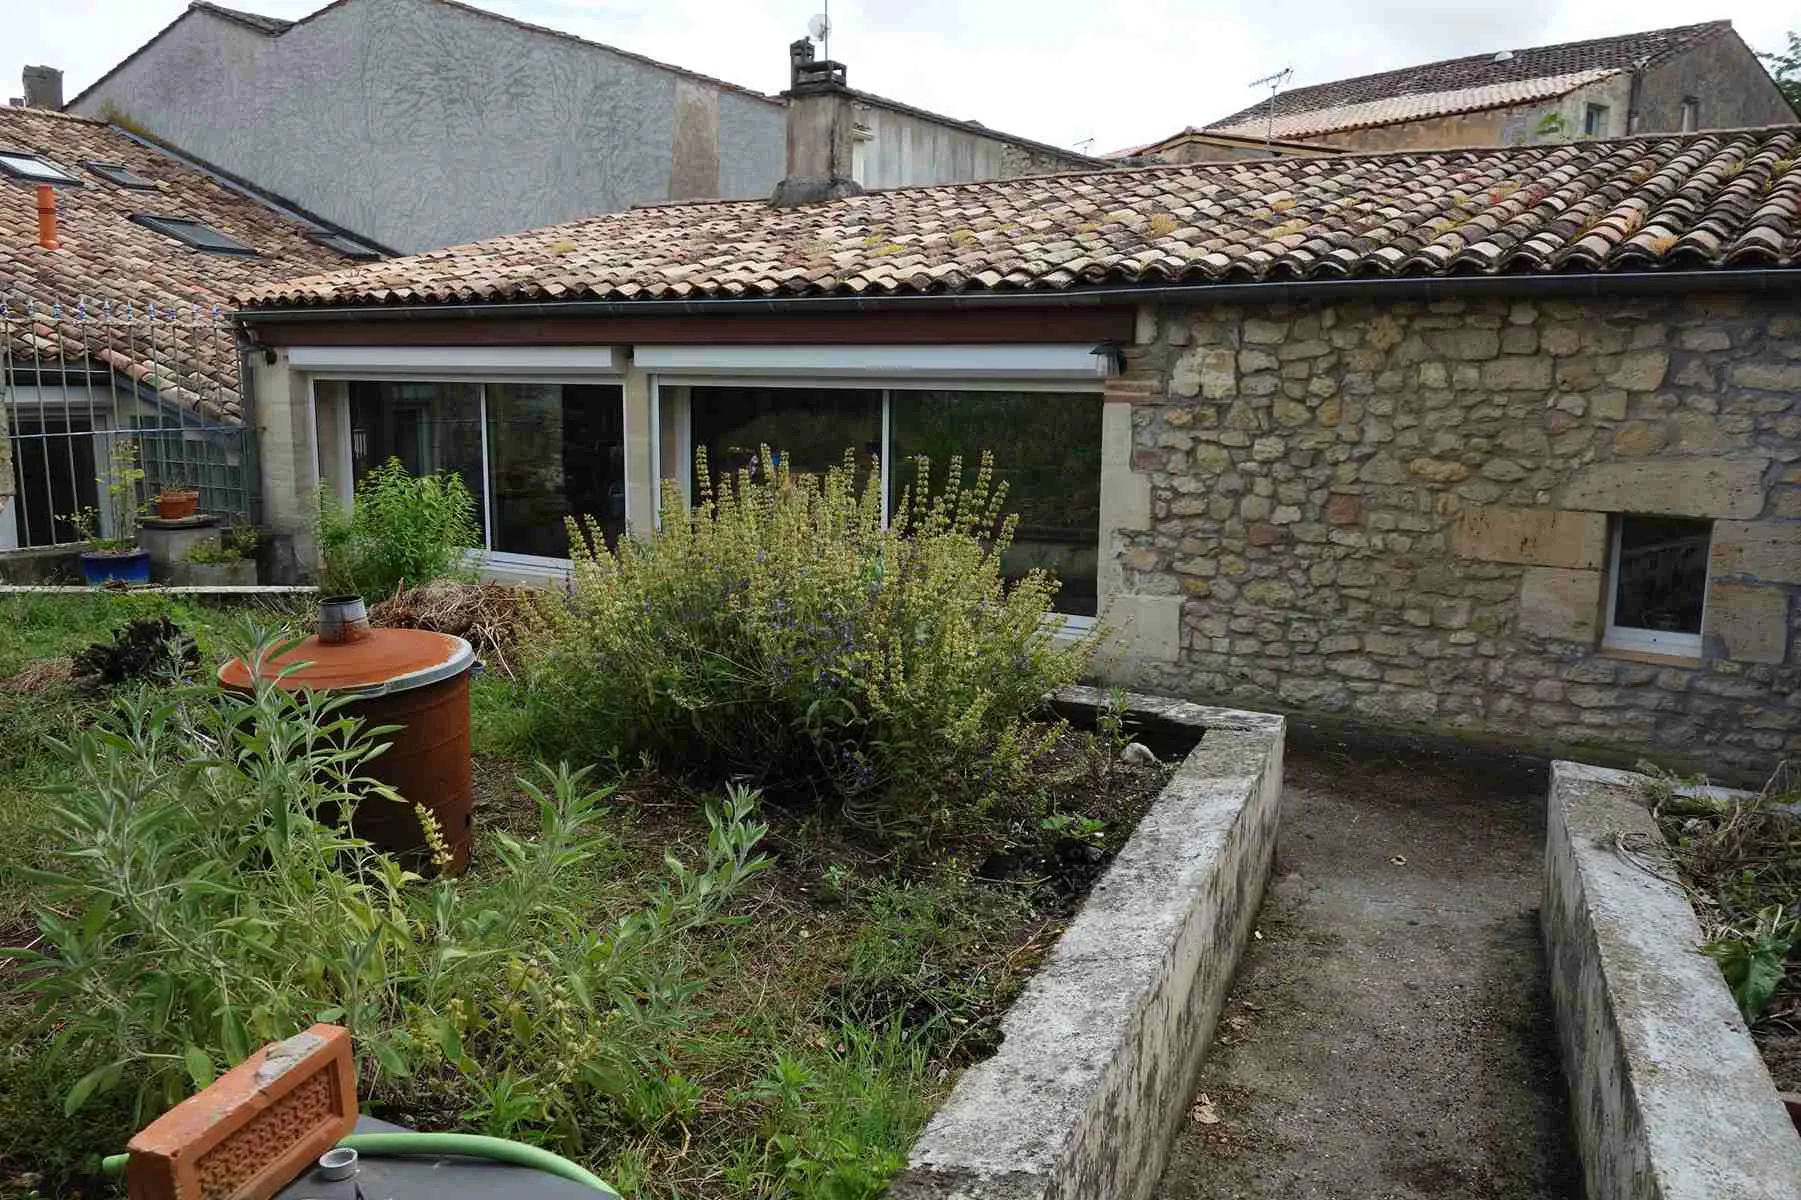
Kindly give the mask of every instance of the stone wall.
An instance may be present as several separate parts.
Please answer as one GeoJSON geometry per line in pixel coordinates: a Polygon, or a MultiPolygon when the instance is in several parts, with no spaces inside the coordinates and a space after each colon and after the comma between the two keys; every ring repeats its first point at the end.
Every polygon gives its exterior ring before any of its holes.
{"type": "Polygon", "coordinates": [[[1144,309],[1124,377],[1109,386],[1108,423],[1131,434],[1108,458],[1103,490],[1103,588],[1138,632],[1133,657],[1111,664],[1113,674],[1199,698],[1569,747],[1606,747],[1701,763],[1720,775],[1750,777],[1801,746],[1801,671],[1795,652],[1801,601],[1801,317],[1783,300],[1723,294],[1647,300],[1484,300],[1144,309]],[[1702,659],[1654,658],[1600,649],[1610,513],[1672,513],[1716,520],[1702,659]]]}

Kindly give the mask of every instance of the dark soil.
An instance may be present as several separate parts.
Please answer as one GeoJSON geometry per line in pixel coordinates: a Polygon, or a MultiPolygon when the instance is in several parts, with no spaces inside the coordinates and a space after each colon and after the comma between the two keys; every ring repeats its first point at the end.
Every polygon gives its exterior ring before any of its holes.
{"type": "Polygon", "coordinates": [[[1756,1033],[1754,1038],[1769,1068],[1778,1091],[1801,1096],[1801,1032],[1768,1030],[1756,1033]]]}
{"type": "MultiPolygon", "coordinates": [[[[771,826],[762,846],[775,859],[740,911],[762,930],[791,930],[795,938],[751,937],[756,948],[740,956],[739,971],[767,974],[788,992],[811,1002],[827,1026],[842,1021],[878,1028],[897,1018],[910,1031],[931,1022],[960,1030],[936,1059],[947,1070],[978,1061],[997,1048],[999,1018],[1170,777],[1173,762],[1149,768],[1123,764],[1072,727],[1036,766],[1034,804],[1039,810],[1080,816],[1101,823],[1086,837],[1044,832],[1033,817],[924,849],[882,841],[855,827],[829,822],[803,807],[766,802],[760,816],[771,826]],[[1005,914],[982,927],[978,943],[929,951],[917,972],[873,985],[844,973],[840,951],[864,930],[866,915],[846,893],[878,882],[948,889],[952,906],[964,895],[971,907],[1005,914]],[[985,892],[1019,901],[984,905],[985,892]],[[991,985],[972,984],[972,978],[992,976],[991,985]]],[[[623,781],[612,803],[624,860],[656,863],[668,852],[692,858],[705,846],[705,826],[695,818],[706,798],[674,779],[641,774],[623,781]]],[[[477,825],[528,837],[538,822],[529,800],[516,785],[519,765],[489,756],[477,756],[475,810],[477,825]]]]}
{"type": "Polygon", "coordinates": [[[1275,869],[1259,920],[1158,1194],[1161,1200],[1576,1200],[1581,1194],[1558,1063],[1538,926],[1545,789],[1533,765],[1408,752],[1357,750],[1291,739],[1275,869]]]}

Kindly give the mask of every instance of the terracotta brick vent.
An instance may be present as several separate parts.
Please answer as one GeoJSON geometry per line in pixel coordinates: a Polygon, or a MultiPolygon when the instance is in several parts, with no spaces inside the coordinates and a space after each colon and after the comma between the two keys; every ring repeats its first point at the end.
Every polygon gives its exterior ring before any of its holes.
{"type": "Polygon", "coordinates": [[[176,1106],[133,1138],[128,1146],[127,1190],[131,1200],[268,1200],[354,1128],[357,1106],[350,1035],[341,1027],[319,1024],[292,1038],[266,1046],[199,1093],[176,1106]]]}

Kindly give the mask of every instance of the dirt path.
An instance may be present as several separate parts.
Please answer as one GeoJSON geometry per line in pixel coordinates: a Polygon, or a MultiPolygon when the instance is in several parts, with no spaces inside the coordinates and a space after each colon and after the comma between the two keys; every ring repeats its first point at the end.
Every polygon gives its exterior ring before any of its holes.
{"type": "Polygon", "coordinates": [[[1196,1107],[1185,1122],[1157,1196],[1162,1200],[1565,1200],[1579,1197],[1537,929],[1543,820],[1543,773],[1491,763],[1453,765],[1427,755],[1349,753],[1334,744],[1297,749],[1291,739],[1280,838],[1270,889],[1201,1080],[1196,1107]]]}

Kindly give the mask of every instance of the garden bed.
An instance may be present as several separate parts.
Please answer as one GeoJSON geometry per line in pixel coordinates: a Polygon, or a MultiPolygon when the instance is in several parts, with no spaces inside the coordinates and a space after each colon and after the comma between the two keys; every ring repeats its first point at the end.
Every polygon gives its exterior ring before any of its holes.
{"type": "Polygon", "coordinates": [[[1703,931],[1678,880],[1667,845],[1647,805],[1653,780],[1630,773],[1558,761],[1552,767],[1543,921],[1559,1037],[1588,1195],[1603,1200],[1657,1196],[1669,1200],[1789,1198],[1801,1191],[1801,1144],[1716,961],[1701,953],[1703,931]]]}
{"type": "MultiPolygon", "coordinates": [[[[568,1063],[512,1062],[503,1080],[472,1080],[432,1050],[400,1077],[365,1059],[365,1110],[408,1125],[543,1138],[589,1163],[624,1192],[635,1197],[873,1196],[905,1162],[909,1146],[965,1068],[996,1050],[1005,1012],[1170,777],[1171,767],[1119,761],[1139,717],[1087,696],[1089,717],[1065,726],[1038,767],[1031,816],[911,849],[800,805],[765,802],[755,811],[769,867],[748,877],[716,919],[658,943],[670,989],[666,1018],[633,1035],[625,1007],[607,1028],[655,1043],[655,1065],[557,1127],[544,1128],[526,1098],[568,1063]]],[[[162,596],[0,596],[0,818],[19,833],[5,843],[0,944],[38,944],[32,912],[45,898],[14,869],[54,863],[39,787],[70,781],[71,768],[42,738],[66,738],[101,715],[110,690],[71,682],[67,656],[132,618],[168,615],[197,638],[203,679],[226,653],[237,610],[162,596]]],[[[697,871],[716,833],[703,806],[718,795],[653,771],[628,771],[603,801],[589,858],[548,898],[597,930],[634,919],[670,888],[669,856],[697,871]]],[[[114,1151],[158,1106],[135,1114],[127,1094],[97,1094],[65,1119],[62,1105],[86,1064],[66,1061],[45,1042],[12,1042],[0,1068],[0,1191],[57,1194],[80,1186],[96,1154],[114,1151]]],[[[472,871],[456,888],[474,898],[508,886],[502,838],[530,848],[544,820],[537,801],[517,781],[533,768],[498,751],[493,726],[503,718],[508,685],[491,674],[476,678],[477,840],[472,871]]],[[[0,964],[0,1020],[22,1029],[30,964],[0,964]]],[[[1156,745],[1179,755],[1201,735],[1157,722],[1156,745]]],[[[263,620],[296,620],[298,611],[257,604],[263,620]]],[[[224,1048],[197,1048],[222,1068],[224,1048]]]]}
{"type": "Polygon", "coordinates": [[[1700,921],[1708,950],[1719,964],[1779,1091],[1791,1098],[1790,1107],[1801,1125],[1801,781],[1785,766],[1761,792],[1736,791],[1667,777],[1649,783],[1648,795],[1660,829],[1673,854],[1676,869],[1700,921]]]}

